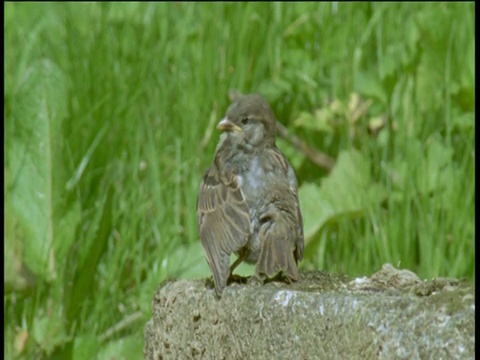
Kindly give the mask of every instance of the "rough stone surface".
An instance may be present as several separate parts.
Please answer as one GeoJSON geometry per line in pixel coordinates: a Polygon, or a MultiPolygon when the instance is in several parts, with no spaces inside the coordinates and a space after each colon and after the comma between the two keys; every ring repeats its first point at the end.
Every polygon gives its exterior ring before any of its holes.
{"type": "Polygon", "coordinates": [[[303,273],[299,282],[292,284],[273,282],[264,285],[230,284],[224,291],[221,299],[216,298],[209,280],[165,282],[156,290],[152,306],[153,316],[145,328],[144,359],[473,359],[475,355],[474,333],[475,298],[473,285],[454,279],[438,278],[431,281],[422,281],[411,271],[395,269],[387,263],[381,270],[370,277],[353,279],[321,272],[303,273]]]}

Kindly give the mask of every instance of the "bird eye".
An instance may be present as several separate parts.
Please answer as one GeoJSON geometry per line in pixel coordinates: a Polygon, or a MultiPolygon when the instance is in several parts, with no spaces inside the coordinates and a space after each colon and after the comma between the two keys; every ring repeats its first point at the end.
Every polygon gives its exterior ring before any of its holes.
{"type": "Polygon", "coordinates": [[[249,119],[248,117],[243,117],[245,118],[242,118],[241,122],[244,126],[245,125],[249,123],[249,119]]]}

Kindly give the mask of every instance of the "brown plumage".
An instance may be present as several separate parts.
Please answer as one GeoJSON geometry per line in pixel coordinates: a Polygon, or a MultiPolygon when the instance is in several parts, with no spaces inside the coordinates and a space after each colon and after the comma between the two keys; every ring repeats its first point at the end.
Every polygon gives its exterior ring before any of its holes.
{"type": "Polygon", "coordinates": [[[260,94],[241,96],[229,108],[224,119],[216,127],[223,131],[216,149],[213,163],[204,175],[197,202],[198,231],[204,248],[207,260],[214,277],[216,292],[220,295],[235,267],[242,261],[256,264],[255,276],[262,281],[283,271],[290,281],[296,281],[298,277],[297,262],[302,259],[304,246],[303,225],[298,199],[298,187],[296,177],[292,168],[283,154],[275,145],[275,116],[269,105],[260,94]],[[230,269],[230,253],[236,253],[239,257],[230,269]]]}

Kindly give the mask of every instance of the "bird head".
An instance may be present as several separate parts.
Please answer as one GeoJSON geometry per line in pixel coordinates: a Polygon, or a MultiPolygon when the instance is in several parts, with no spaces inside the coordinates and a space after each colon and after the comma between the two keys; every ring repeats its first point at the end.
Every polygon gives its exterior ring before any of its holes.
{"type": "Polygon", "coordinates": [[[240,96],[236,101],[231,104],[226,113],[226,116],[218,123],[217,128],[222,131],[228,136],[234,138],[238,141],[252,147],[269,146],[275,144],[275,116],[268,103],[261,95],[256,94],[240,96]]]}

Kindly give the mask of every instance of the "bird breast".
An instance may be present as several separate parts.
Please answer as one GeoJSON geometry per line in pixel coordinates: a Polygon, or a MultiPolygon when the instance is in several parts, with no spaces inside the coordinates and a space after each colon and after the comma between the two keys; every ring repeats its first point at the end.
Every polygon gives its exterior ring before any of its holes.
{"type": "Polygon", "coordinates": [[[255,156],[250,162],[246,172],[240,176],[240,182],[242,191],[250,207],[256,207],[256,202],[260,201],[262,196],[268,189],[268,185],[272,183],[270,178],[273,178],[273,173],[265,170],[264,166],[261,164],[258,156],[255,156]]]}

